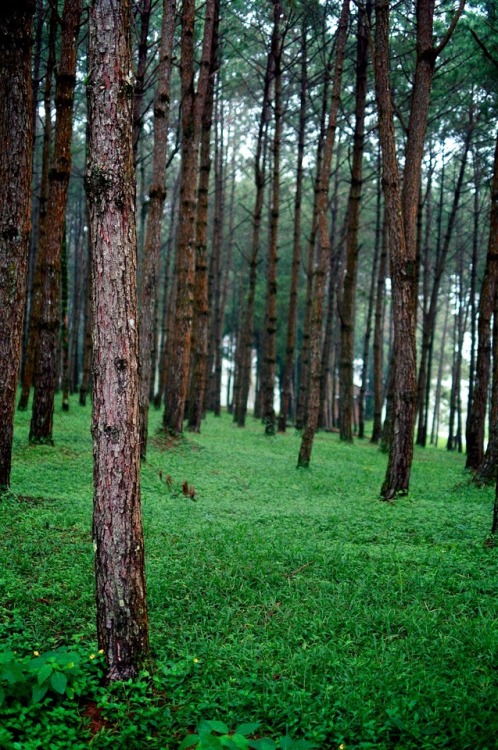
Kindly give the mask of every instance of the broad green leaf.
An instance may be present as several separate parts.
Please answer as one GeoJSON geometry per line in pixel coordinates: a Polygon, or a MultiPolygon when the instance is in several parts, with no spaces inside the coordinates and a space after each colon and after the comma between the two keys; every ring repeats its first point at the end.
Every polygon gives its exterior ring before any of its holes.
{"type": "Polygon", "coordinates": [[[235,733],[229,737],[230,745],[226,745],[233,748],[239,750],[248,750],[249,746],[249,740],[241,734],[235,733]]]}
{"type": "Polygon", "coordinates": [[[67,685],[67,679],[66,675],[62,672],[58,671],[54,671],[50,678],[50,683],[52,687],[55,691],[61,695],[65,693],[67,685]]]}
{"type": "Polygon", "coordinates": [[[257,740],[251,740],[250,743],[251,748],[254,748],[254,750],[276,750],[276,743],[270,738],[262,738],[257,740]]]}
{"type": "Polygon", "coordinates": [[[178,750],[187,750],[188,748],[197,747],[200,741],[200,736],[197,734],[193,734],[186,736],[179,746],[178,750]]]}
{"type": "Polygon", "coordinates": [[[33,703],[37,703],[41,701],[47,693],[48,689],[48,684],[46,683],[42,685],[37,685],[33,686],[32,691],[32,699],[33,703]]]}
{"type": "Polygon", "coordinates": [[[37,679],[38,686],[40,686],[49,678],[52,673],[53,669],[50,664],[44,664],[38,672],[37,679]]]}
{"type": "Polygon", "coordinates": [[[220,721],[214,720],[204,722],[209,726],[211,730],[221,734],[229,734],[229,729],[226,724],[220,721]]]}
{"type": "Polygon", "coordinates": [[[251,734],[255,733],[259,728],[259,723],[252,722],[254,723],[247,722],[249,723],[244,723],[237,726],[234,733],[242,735],[246,737],[251,734]]]}

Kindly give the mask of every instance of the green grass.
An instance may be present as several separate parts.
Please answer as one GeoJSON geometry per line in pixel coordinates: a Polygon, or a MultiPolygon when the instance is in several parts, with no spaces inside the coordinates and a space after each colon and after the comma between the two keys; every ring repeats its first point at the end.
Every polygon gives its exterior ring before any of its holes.
{"type": "MultiPolygon", "coordinates": [[[[416,451],[410,496],[390,505],[377,500],[387,458],[366,442],[343,445],[334,434],[317,435],[310,470],[295,470],[300,437],[293,431],[268,439],[256,421],[241,431],[227,417],[207,417],[201,436],[188,436],[172,449],[153,436],[142,477],[152,664],[137,684],[102,688],[97,658],[80,700],[51,697],[37,706],[5,704],[0,717],[0,747],[9,750],[44,748],[174,748],[203,719],[221,719],[231,726],[244,721],[260,722],[260,735],[305,737],[322,748],[432,749],[497,748],[498,729],[498,609],[497,605],[498,551],[483,545],[490,528],[493,490],[473,487],[463,469],[463,457],[430,448],[416,451]],[[183,481],[195,486],[195,501],[181,495],[183,481]]],[[[12,495],[0,503],[0,643],[22,655],[68,645],[89,656],[95,648],[91,522],[92,475],[89,413],[73,402],[69,414],[56,413],[54,448],[28,446],[29,414],[17,415],[12,495]]],[[[161,419],[153,412],[151,435],[161,419]]]]}

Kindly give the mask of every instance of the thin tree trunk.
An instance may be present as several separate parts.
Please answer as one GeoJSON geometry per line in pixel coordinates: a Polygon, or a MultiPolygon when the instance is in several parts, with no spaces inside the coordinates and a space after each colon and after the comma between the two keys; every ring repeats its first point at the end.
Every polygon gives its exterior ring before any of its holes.
{"type": "Polygon", "coordinates": [[[25,361],[22,375],[21,392],[18,407],[19,411],[26,411],[28,407],[30,391],[32,383],[34,366],[38,344],[38,339],[42,302],[42,258],[40,254],[40,245],[45,244],[44,234],[47,230],[46,216],[47,212],[50,158],[50,151],[52,136],[52,120],[51,122],[53,72],[55,67],[55,51],[57,27],[57,13],[53,8],[50,15],[48,46],[48,52],[45,75],[44,98],[44,107],[45,117],[43,131],[42,167],[38,213],[37,236],[34,240],[36,244],[31,295],[30,316],[25,361]]]}
{"type": "Polygon", "coordinates": [[[66,231],[64,227],[62,242],[61,255],[61,342],[60,342],[62,358],[61,367],[62,411],[69,411],[69,331],[68,308],[68,259],[66,231]]]}
{"type": "Polygon", "coordinates": [[[263,103],[259,125],[254,168],[256,193],[252,221],[251,254],[249,264],[249,278],[247,298],[241,320],[236,357],[236,366],[234,392],[234,407],[233,418],[239,427],[244,427],[247,413],[247,403],[249,392],[251,376],[253,340],[253,324],[260,237],[264,196],[266,157],[266,139],[268,123],[270,115],[269,100],[269,92],[273,74],[272,66],[273,60],[271,52],[268,56],[264,82],[263,103]]]}
{"type": "Polygon", "coordinates": [[[262,392],[263,418],[266,435],[274,435],[276,430],[276,419],[274,407],[274,396],[276,369],[277,300],[277,273],[280,211],[280,170],[282,131],[282,72],[281,68],[282,50],[282,37],[280,29],[280,19],[282,8],[280,0],[273,0],[274,25],[271,45],[274,69],[274,109],[273,166],[269,246],[268,253],[266,309],[265,319],[266,331],[264,342],[264,377],[262,383],[262,392]]]}
{"type": "Polygon", "coordinates": [[[301,66],[299,122],[297,152],[296,183],[294,205],[293,244],[292,266],[288,308],[285,359],[282,381],[282,390],[281,405],[278,426],[278,432],[285,432],[288,418],[291,395],[293,366],[296,332],[298,301],[298,289],[301,248],[301,228],[303,181],[303,164],[305,147],[306,125],[307,120],[306,113],[308,94],[307,52],[307,32],[306,23],[303,16],[301,35],[301,66]]]}
{"type": "Polygon", "coordinates": [[[490,371],[490,328],[498,277],[498,137],[495,146],[493,179],[491,193],[490,227],[485,270],[481,290],[479,305],[478,330],[478,345],[473,398],[470,412],[468,416],[466,434],[467,454],[466,467],[478,471],[484,457],[484,442],[485,420],[490,371]]]}
{"type": "Polygon", "coordinates": [[[351,173],[351,182],[347,212],[346,251],[344,285],[339,311],[340,323],[340,368],[339,391],[340,417],[340,437],[342,441],[353,442],[352,428],[354,404],[354,386],[353,375],[355,312],[358,258],[358,238],[363,180],[363,168],[364,132],[367,87],[370,5],[364,7],[360,4],[358,10],[358,20],[356,70],[355,115],[355,127],[353,139],[353,153],[351,173]]]}
{"type": "Polygon", "coordinates": [[[218,64],[217,52],[218,40],[219,2],[215,2],[215,19],[212,40],[210,76],[202,120],[201,137],[200,172],[198,190],[196,229],[196,256],[192,358],[192,375],[190,387],[188,430],[200,433],[204,409],[207,380],[209,329],[209,310],[207,260],[208,227],[209,184],[211,168],[211,136],[214,102],[214,87],[216,71],[218,64]]]}
{"type": "Polygon", "coordinates": [[[21,0],[13,4],[7,4],[0,12],[0,141],[2,145],[2,154],[0,158],[0,307],[2,318],[0,335],[0,492],[10,486],[11,463],[16,389],[19,368],[25,304],[25,291],[29,245],[33,134],[33,108],[31,70],[32,26],[35,7],[34,0],[21,0]]]}
{"type": "Polygon", "coordinates": [[[182,139],[180,185],[180,205],[181,221],[179,225],[176,261],[176,290],[175,323],[171,340],[166,387],[165,407],[163,415],[163,429],[174,434],[182,432],[189,383],[193,310],[193,291],[195,279],[195,227],[198,154],[202,115],[205,103],[209,77],[215,4],[214,0],[207,0],[205,6],[203,45],[197,91],[194,88],[194,34],[195,0],[184,0],[182,8],[181,72],[182,106],[182,139]]]}
{"type": "Polygon", "coordinates": [[[61,268],[61,254],[72,156],[71,151],[73,113],[78,37],[82,8],[82,0],[65,0],[62,19],[61,54],[56,77],[56,119],[54,137],[54,152],[53,163],[49,171],[48,198],[45,233],[41,236],[39,250],[42,275],[42,303],[34,375],[34,389],[33,408],[29,436],[30,442],[52,444],[54,401],[57,379],[57,353],[60,322],[61,268]]]}
{"type": "MultiPolygon", "coordinates": [[[[452,192],[453,196],[452,206],[442,246],[438,248],[434,278],[428,308],[423,318],[422,341],[422,351],[417,385],[419,422],[417,440],[417,444],[425,447],[427,435],[427,425],[424,419],[426,412],[425,403],[429,379],[429,358],[436,325],[437,309],[437,304],[440,286],[451,242],[461,196],[468,154],[475,125],[475,121],[472,115],[465,135],[463,152],[458,176],[455,188],[452,192]]],[[[441,213],[443,209],[442,200],[439,209],[441,213]]]]}
{"type": "Polygon", "coordinates": [[[380,206],[378,206],[377,224],[381,237],[381,250],[377,280],[377,287],[375,307],[375,317],[373,351],[373,380],[374,402],[374,415],[371,439],[370,443],[377,444],[382,438],[382,410],[384,399],[384,383],[383,374],[384,352],[384,322],[385,282],[387,270],[388,254],[388,235],[385,211],[381,230],[380,206]]]}
{"type": "MultiPolygon", "coordinates": [[[[142,459],[146,458],[148,427],[149,395],[151,376],[151,360],[157,292],[157,277],[160,256],[162,219],[166,193],[167,147],[170,101],[170,83],[173,57],[172,53],[175,24],[176,0],[163,0],[163,11],[158,73],[158,85],[154,107],[154,137],[153,166],[142,268],[140,290],[139,331],[140,385],[140,450],[142,459]]],[[[135,108],[137,107],[135,91],[135,108]]]]}
{"type": "MultiPolygon", "coordinates": [[[[138,58],[135,82],[134,98],[133,121],[133,144],[135,164],[137,159],[138,149],[138,144],[142,129],[143,107],[143,102],[145,90],[145,75],[147,67],[148,47],[148,39],[151,11],[151,0],[140,0],[137,4],[137,11],[140,18],[140,34],[138,48],[138,58]]],[[[160,74],[158,70],[158,79],[160,74]]]]}
{"type": "Polygon", "coordinates": [[[106,655],[108,681],[135,678],[148,651],[148,625],[145,594],[144,554],[140,496],[140,456],[138,400],[138,342],[137,329],[135,196],[132,139],[133,85],[129,78],[131,66],[130,33],[131,14],[129,0],[124,0],[117,6],[110,0],[95,0],[90,9],[89,48],[89,106],[90,138],[86,183],[90,214],[90,231],[92,243],[93,307],[93,369],[94,375],[92,429],[94,449],[94,506],[93,529],[95,544],[95,558],[98,642],[106,655]]]}
{"type": "Polygon", "coordinates": [[[330,265],[330,237],[328,229],[327,210],[330,174],[338,112],[339,108],[346,42],[348,33],[349,0],[343,0],[337,33],[336,54],[331,103],[326,135],[320,167],[320,178],[317,205],[319,256],[313,284],[313,300],[310,330],[310,369],[308,405],[306,418],[297,465],[305,468],[309,466],[314,438],[318,424],[319,415],[320,387],[322,371],[321,362],[321,333],[323,318],[323,304],[327,272],[330,265]]]}
{"type": "Polygon", "coordinates": [[[430,441],[431,445],[434,444],[437,448],[439,427],[439,418],[441,397],[445,347],[447,334],[449,315],[450,302],[448,293],[447,302],[445,308],[445,318],[441,341],[441,346],[436,385],[433,416],[430,441]]]}

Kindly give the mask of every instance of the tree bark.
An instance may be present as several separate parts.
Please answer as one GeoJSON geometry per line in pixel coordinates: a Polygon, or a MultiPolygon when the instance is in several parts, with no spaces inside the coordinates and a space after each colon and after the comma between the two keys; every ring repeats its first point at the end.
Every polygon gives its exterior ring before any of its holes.
{"type": "Polygon", "coordinates": [[[163,11],[158,73],[158,86],[154,106],[154,131],[153,170],[149,198],[146,234],[143,258],[140,289],[139,332],[140,390],[140,447],[142,460],[146,457],[148,430],[149,394],[151,375],[151,353],[153,346],[153,323],[155,316],[157,289],[157,276],[159,265],[163,211],[166,197],[167,144],[169,121],[170,97],[170,84],[172,65],[172,56],[175,22],[176,0],[163,0],[163,11]]]}
{"type": "Polygon", "coordinates": [[[271,51],[273,59],[274,75],[274,108],[273,165],[269,245],[268,252],[266,308],[265,318],[266,332],[264,343],[264,362],[262,384],[263,421],[266,435],[274,435],[276,430],[276,420],[274,406],[274,394],[276,371],[277,298],[277,274],[280,208],[280,168],[282,133],[282,72],[281,68],[282,50],[282,37],[280,29],[280,20],[282,9],[280,0],[273,0],[273,14],[274,18],[271,51]]]}
{"type": "Polygon", "coordinates": [[[135,678],[148,650],[148,626],[145,595],[144,552],[140,497],[140,459],[138,393],[138,341],[137,332],[135,196],[132,142],[133,82],[130,76],[131,66],[130,34],[131,14],[129,0],[123,0],[117,5],[111,0],[93,0],[90,10],[89,29],[89,69],[91,73],[88,86],[90,137],[86,179],[92,246],[93,304],[93,370],[94,376],[92,430],[94,450],[94,510],[93,529],[96,552],[95,561],[98,641],[105,654],[108,681],[135,678]]]}
{"type": "Polygon", "coordinates": [[[345,275],[341,303],[339,307],[340,329],[340,368],[339,391],[340,417],[340,439],[351,443],[353,439],[352,427],[354,402],[354,390],[353,373],[355,313],[358,255],[358,238],[363,179],[363,170],[364,130],[367,88],[370,4],[364,7],[360,4],[358,10],[358,22],[356,62],[355,123],[353,139],[353,154],[351,172],[351,181],[347,212],[345,275]]]}
{"type": "Polygon", "coordinates": [[[200,172],[198,190],[196,229],[196,263],[195,276],[192,374],[190,390],[188,430],[199,433],[204,412],[206,388],[207,382],[209,331],[209,306],[207,262],[208,226],[209,186],[211,167],[211,136],[214,102],[214,90],[216,71],[218,64],[217,52],[218,40],[219,2],[216,0],[214,11],[215,16],[212,39],[210,75],[202,120],[201,135],[200,172]]]}
{"type": "Polygon", "coordinates": [[[52,87],[53,73],[55,66],[55,52],[57,25],[57,13],[53,8],[50,15],[47,59],[45,73],[44,97],[43,99],[45,116],[43,130],[43,140],[40,190],[38,210],[38,221],[36,229],[36,236],[33,240],[35,245],[35,251],[33,277],[31,287],[31,299],[25,360],[22,374],[21,391],[18,407],[19,411],[27,411],[38,342],[42,301],[42,260],[39,249],[45,241],[43,235],[47,231],[46,220],[48,201],[49,170],[50,164],[50,152],[52,137],[52,122],[51,118],[52,102],[52,87]]]}
{"type": "Polygon", "coordinates": [[[61,251],[64,231],[67,199],[72,157],[71,150],[74,95],[76,76],[77,44],[82,8],[82,0],[65,0],[62,19],[61,53],[56,78],[56,92],[55,97],[56,115],[53,163],[49,171],[47,214],[45,218],[47,230],[41,235],[39,251],[42,276],[42,303],[34,375],[34,389],[33,408],[29,436],[30,442],[52,444],[54,401],[57,379],[57,353],[60,322],[61,284],[61,251]]]}
{"type": "Polygon", "coordinates": [[[307,119],[306,114],[308,94],[307,49],[307,32],[306,23],[303,16],[301,35],[301,66],[299,122],[297,152],[296,183],[294,203],[293,244],[292,266],[289,299],[284,370],[283,372],[281,405],[278,426],[278,432],[285,432],[289,413],[292,383],[292,377],[297,321],[299,271],[300,266],[302,201],[303,185],[303,165],[305,148],[306,126],[307,119]]]}
{"type": "Polygon", "coordinates": [[[348,31],[349,7],[349,0],[343,0],[337,33],[336,54],[331,103],[326,135],[321,163],[317,207],[319,254],[317,267],[314,274],[313,293],[310,333],[310,371],[308,405],[297,466],[305,468],[309,466],[314,437],[318,425],[321,376],[322,372],[321,361],[321,332],[323,316],[323,305],[327,273],[330,263],[330,237],[328,229],[327,210],[330,174],[338,112],[339,108],[346,43],[348,31]]]}
{"type": "Polygon", "coordinates": [[[197,91],[194,87],[194,32],[195,0],[184,0],[182,8],[181,71],[182,111],[182,137],[180,187],[180,206],[181,220],[179,224],[176,264],[176,293],[175,322],[172,338],[169,345],[168,372],[163,420],[163,429],[174,434],[182,433],[190,371],[191,340],[193,313],[193,296],[195,276],[195,226],[198,155],[202,114],[205,102],[209,76],[214,16],[214,0],[206,0],[205,11],[203,45],[197,91]]]}
{"type": "Polygon", "coordinates": [[[466,467],[477,471],[482,463],[484,455],[484,442],[485,420],[490,371],[490,352],[491,348],[490,335],[491,318],[493,310],[498,278],[498,138],[497,138],[494,157],[494,167],[491,194],[490,226],[486,262],[479,303],[478,334],[478,344],[473,399],[467,422],[466,435],[467,452],[466,467]]]}
{"type": "Polygon", "coordinates": [[[249,264],[249,278],[247,298],[241,318],[236,356],[236,366],[234,392],[234,407],[233,418],[239,427],[244,427],[247,411],[247,404],[251,375],[253,339],[253,324],[260,237],[264,196],[266,157],[266,140],[268,124],[270,114],[269,103],[269,91],[273,75],[272,64],[273,60],[271,52],[268,56],[264,82],[263,101],[259,124],[254,167],[256,193],[252,221],[251,254],[249,264]]]}
{"type": "Polygon", "coordinates": [[[0,492],[10,486],[15,395],[20,360],[27,267],[29,248],[31,179],[32,174],[33,110],[31,71],[32,26],[35,7],[34,0],[21,0],[17,3],[4,5],[0,13],[0,141],[2,145],[2,154],[0,158],[0,307],[2,318],[0,335],[0,492]]]}

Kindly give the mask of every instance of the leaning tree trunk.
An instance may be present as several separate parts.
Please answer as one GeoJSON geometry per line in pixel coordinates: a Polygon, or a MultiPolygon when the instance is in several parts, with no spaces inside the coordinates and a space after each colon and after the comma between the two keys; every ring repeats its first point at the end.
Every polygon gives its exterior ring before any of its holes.
{"type": "Polygon", "coordinates": [[[485,270],[479,304],[478,333],[478,348],[476,366],[473,398],[470,412],[468,416],[466,432],[467,454],[466,467],[477,471],[482,463],[484,455],[484,442],[485,420],[490,371],[490,328],[498,277],[498,137],[495,146],[493,179],[491,191],[491,205],[489,237],[485,270]]]}
{"type": "Polygon", "coordinates": [[[135,195],[132,140],[133,86],[130,76],[131,65],[130,34],[131,13],[129,0],[123,0],[116,6],[113,0],[94,0],[90,9],[89,46],[89,69],[91,73],[88,85],[90,136],[86,181],[90,217],[93,287],[93,367],[94,379],[92,429],[94,452],[94,510],[93,529],[96,553],[95,557],[98,641],[105,654],[108,681],[135,678],[148,650],[148,626],[145,595],[144,552],[140,497],[140,455],[138,409],[138,340],[137,331],[135,195]]]}
{"type": "MultiPolygon", "coordinates": [[[[163,0],[163,12],[158,72],[158,86],[154,107],[154,131],[153,170],[150,191],[146,233],[141,277],[139,323],[140,369],[140,435],[141,457],[146,458],[148,427],[149,393],[151,376],[151,355],[157,291],[157,276],[160,256],[162,219],[166,193],[167,140],[168,136],[171,70],[172,66],[172,53],[175,23],[176,0],[163,0]]],[[[135,109],[137,104],[135,90],[135,109]]]]}
{"type": "Polygon", "coordinates": [[[348,30],[349,0],[343,0],[337,34],[335,66],[330,111],[320,170],[319,186],[317,200],[317,209],[319,252],[317,267],[314,274],[313,293],[310,332],[310,366],[308,404],[297,466],[305,468],[309,466],[314,437],[318,426],[321,377],[322,373],[321,348],[321,331],[323,319],[323,306],[327,272],[330,265],[330,239],[327,216],[329,184],[337,120],[339,110],[343,68],[348,30]]]}
{"type": "Polygon", "coordinates": [[[0,158],[0,307],[2,318],[0,333],[0,490],[9,488],[10,482],[15,396],[20,357],[25,301],[25,289],[29,248],[31,176],[32,168],[33,109],[31,82],[32,25],[35,6],[34,0],[21,0],[13,4],[6,4],[0,12],[0,141],[2,145],[2,154],[0,158]]]}
{"type": "Polygon", "coordinates": [[[55,96],[56,114],[53,163],[49,172],[48,199],[46,222],[46,231],[42,234],[39,250],[42,275],[42,301],[34,375],[34,395],[29,437],[31,443],[52,443],[54,401],[57,379],[57,363],[58,335],[60,323],[61,267],[61,251],[63,240],[68,189],[71,167],[71,150],[74,91],[76,79],[77,44],[82,8],[82,0],[65,0],[62,18],[61,52],[56,79],[56,92],[55,96]]]}

